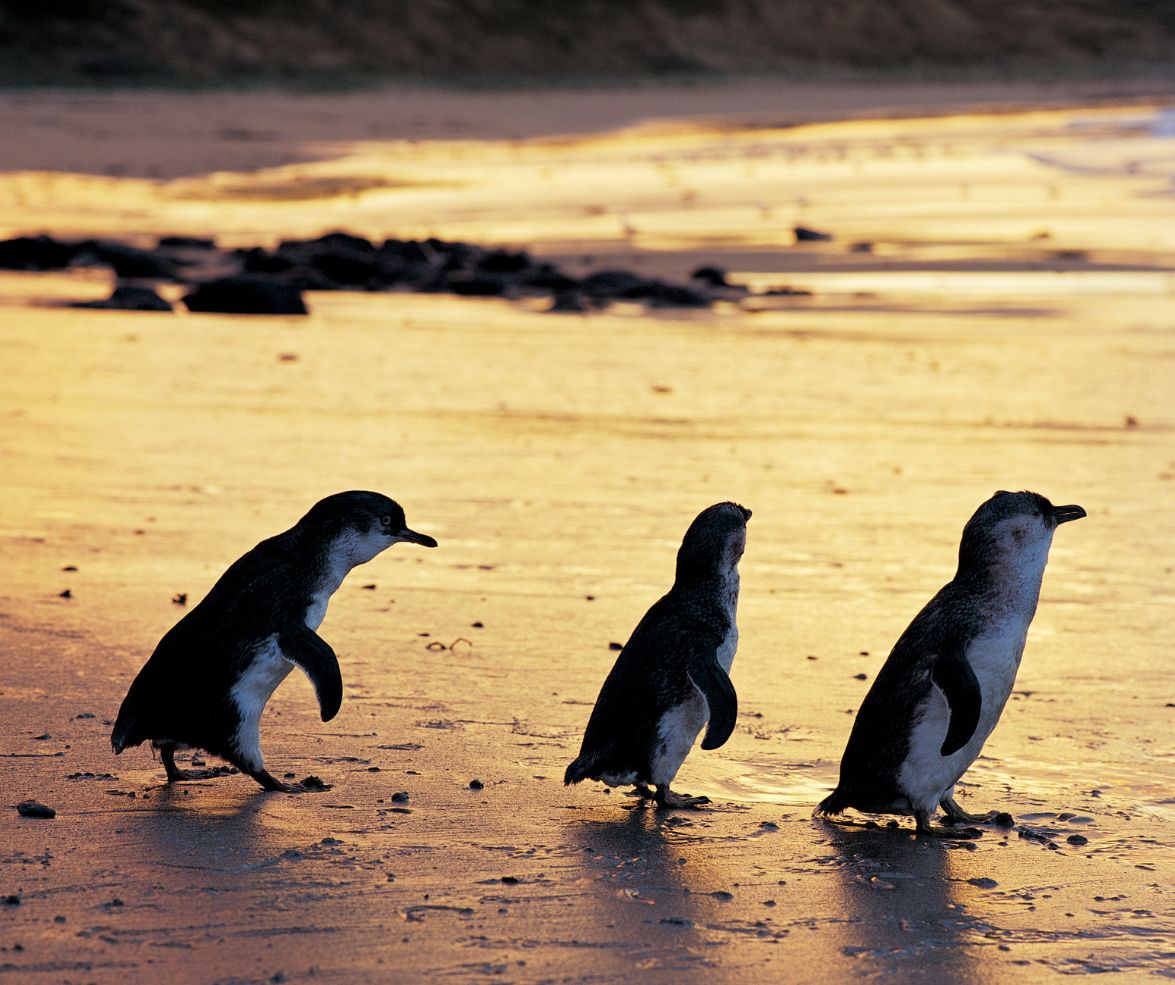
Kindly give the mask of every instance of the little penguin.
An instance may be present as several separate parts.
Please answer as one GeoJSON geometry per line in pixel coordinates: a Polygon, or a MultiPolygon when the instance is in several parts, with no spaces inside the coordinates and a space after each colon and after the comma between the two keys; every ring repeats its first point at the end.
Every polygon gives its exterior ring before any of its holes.
{"type": "Polygon", "coordinates": [[[263,541],[231,565],[205,597],[164,636],[131,685],[110,737],[115,754],[148,740],[160,752],[169,782],[192,778],[177,768],[173,758],[177,747],[201,748],[228,761],[270,791],[291,790],[265,770],[258,726],[267,701],[295,665],[302,669],[313,683],[323,722],[333,719],[342,702],[342,677],[335,652],[316,632],[324,618],[330,598],[353,567],[367,562],[398,541],[436,548],[436,539],[407,528],[402,506],[380,493],[348,490],[318,501],[291,529],[263,541]]]}
{"type": "Polygon", "coordinates": [[[670,785],[704,725],[709,724],[701,745],[704,750],[720,748],[734,731],[737,713],[737,694],[728,676],[738,643],[736,612],[740,584],[738,566],[746,545],[746,525],[752,511],[729,501],[703,509],[688,528],[677,555],[675,580],[670,591],[650,608],[636,627],[604,683],[589,720],[578,757],[566,768],[565,785],[592,778],[611,786],[634,785],[640,798],[653,798],[661,807],[696,807],[710,800],[671,792],[670,785]]]}
{"type": "Polygon", "coordinates": [[[1035,611],[1054,531],[1061,524],[1087,516],[1077,505],[1055,506],[1037,493],[999,491],[981,505],[963,529],[956,575],[928,603],[899,638],[865,698],[851,730],[836,789],[816,809],[817,816],[835,815],[850,807],[867,813],[914,814],[917,833],[958,838],[950,829],[929,824],[940,805],[951,823],[990,823],[998,815],[994,810],[981,817],[964,811],[954,800],[954,785],[975,760],[995,726],[1010,695],[1035,611]]]}

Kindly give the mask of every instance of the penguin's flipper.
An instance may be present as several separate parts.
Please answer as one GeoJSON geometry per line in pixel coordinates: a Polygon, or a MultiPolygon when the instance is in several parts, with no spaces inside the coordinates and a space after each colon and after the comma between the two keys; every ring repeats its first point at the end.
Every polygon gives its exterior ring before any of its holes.
{"type": "Polygon", "coordinates": [[[736,692],[728,675],[718,663],[715,654],[694,661],[687,671],[690,681],[703,693],[709,709],[709,722],[701,744],[702,749],[709,750],[721,747],[733,732],[736,722],[738,705],[736,692]]]}
{"type": "Polygon", "coordinates": [[[279,635],[279,644],[285,657],[300,667],[312,682],[319,703],[322,722],[330,721],[338,712],[342,702],[342,683],[341,672],[337,658],[332,648],[312,630],[300,623],[283,630],[279,635]]]}
{"type": "Polygon", "coordinates": [[[947,701],[950,712],[949,726],[939,753],[944,756],[950,755],[962,748],[972,738],[979,721],[982,703],[982,696],[978,681],[964,654],[964,647],[960,645],[945,653],[937,656],[931,665],[931,680],[942,692],[947,701]]]}

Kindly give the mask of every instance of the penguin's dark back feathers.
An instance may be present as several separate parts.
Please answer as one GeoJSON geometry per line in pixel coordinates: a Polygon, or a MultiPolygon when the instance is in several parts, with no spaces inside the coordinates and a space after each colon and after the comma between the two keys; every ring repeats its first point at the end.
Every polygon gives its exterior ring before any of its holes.
{"type": "Polygon", "coordinates": [[[657,709],[668,710],[684,701],[695,691],[687,672],[693,660],[714,656],[730,628],[726,614],[706,595],[700,592],[676,589],[656,602],[639,622],[603,684],[587,726],[579,756],[565,772],[565,784],[612,773],[648,770],[647,758],[656,741],[660,717],[657,709]]]}
{"type": "Polygon", "coordinates": [[[216,752],[222,746],[226,731],[235,726],[234,712],[228,702],[228,693],[248,663],[257,645],[278,629],[303,619],[312,588],[309,567],[314,561],[293,551],[292,530],[265,540],[231,565],[205,597],[164,635],[134,681],[123,702],[112,733],[112,745],[116,754],[149,738],[169,737],[216,752]],[[172,700],[182,694],[183,701],[172,700]]]}
{"type": "Polygon", "coordinates": [[[841,763],[839,783],[833,794],[818,806],[817,813],[836,813],[848,806],[863,810],[885,810],[899,793],[895,787],[896,771],[909,753],[909,733],[918,708],[931,685],[931,658],[955,647],[959,638],[972,636],[982,620],[977,599],[953,581],[942,588],[920,612],[901,635],[870,688],[856,716],[841,763]]]}

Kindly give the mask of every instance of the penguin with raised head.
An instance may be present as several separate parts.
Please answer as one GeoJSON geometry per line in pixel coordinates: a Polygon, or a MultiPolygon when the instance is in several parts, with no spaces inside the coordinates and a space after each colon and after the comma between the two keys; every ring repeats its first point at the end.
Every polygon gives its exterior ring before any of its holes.
{"type": "Polygon", "coordinates": [[[407,542],[429,547],[438,546],[433,538],[407,528],[403,509],[392,499],[376,492],[348,491],[321,500],[289,530],[263,541],[231,565],[203,600],[166,633],[128,690],[111,735],[115,754],[148,740],[160,752],[169,782],[190,778],[174,765],[176,747],[200,748],[227,760],[270,791],[291,790],[265,770],[260,744],[259,721],[269,697],[296,665],[305,672],[314,686],[323,722],[333,719],[342,701],[342,675],[335,652],[316,632],[326,613],[328,601],[353,567],[367,562],[394,543],[407,542]]]}
{"type": "Polygon", "coordinates": [[[734,731],[737,713],[737,694],[728,676],[738,643],[736,612],[739,589],[738,563],[744,551],[749,510],[729,501],[708,507],[697,516],[687,531],[677,555],[675,582],[669,592],[648,610],[623,648],[604,683],[589,720],[579,755],[565,770],[566,785],[593,778],[610,786],[635,785],[638,796],[668,807],[696,807],[709,799],[673,793],[669,787],[704,725],[708,725],[701,746],[706,750],[720,748],[734,731]]]}
{"type": "Polygon", "coordinates": [[[958,837],[949,829],[929,824],[940,805],[950,822],[985,823],[994,820],[996,811],[978,817],[963,810],[954,799],[954,785],[975,760],[995,726],[1010,695],[1035,611],[1053,534],[1059,525],[1086,516],[1086,511],[1077,505],[1055,506],[1037,493],[999,491],[976,511],[963,530],[957,573],[918,614],[900,637],[870,689],[856,717],[841,763],[838,787],[816,808],[817,815],[830,816],[852,807],[863,812],[914,815],[917,833],[958,837]]]}

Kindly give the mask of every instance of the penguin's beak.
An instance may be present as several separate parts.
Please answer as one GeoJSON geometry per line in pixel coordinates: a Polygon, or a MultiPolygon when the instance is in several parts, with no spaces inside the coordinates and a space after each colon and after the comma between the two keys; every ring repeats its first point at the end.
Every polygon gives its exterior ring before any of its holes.
{"type": "Polygon", "coordinates": [[[438,546],[437,541],[432,537],[425,534],[419,533],[405,527],[399,534],[399,540],[417,544],[425,547],[434,548],[438,546]]]}
{"type": "Polygon", "coordinates": [[[1086,517],[1087,515],[1086,511],[1079,505],[1066,505],[1053,508],[1052,516],[1056,525],[1086,517]]]}

